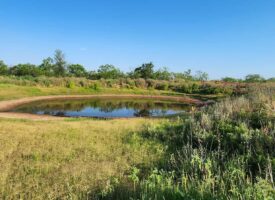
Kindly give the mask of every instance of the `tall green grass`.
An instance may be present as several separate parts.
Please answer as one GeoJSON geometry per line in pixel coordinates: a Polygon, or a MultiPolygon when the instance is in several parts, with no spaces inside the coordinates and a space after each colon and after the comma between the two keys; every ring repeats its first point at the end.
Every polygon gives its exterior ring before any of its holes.
{"type": "Polygon", "coordinates": [[[191,113],[189,117],[184,118],[180,118],[175,121],[158,125],[148,126],[143,129],[142,136],[147,139],[160,142],[167,147],[167,152],[166,159],[162,160],[151,170],[138,167],[133,167],[125,178],[121,180],[114,181],[102,191],[98,193],[97,199],[211,199],[275,199],[275,187],[274,183],[275,165],[275,106],[274,101],[275,89],[271,87],[258,87],[256,88],[251,88],[250,94],[236,98],[229,98],[212,106],[191,113]]]}

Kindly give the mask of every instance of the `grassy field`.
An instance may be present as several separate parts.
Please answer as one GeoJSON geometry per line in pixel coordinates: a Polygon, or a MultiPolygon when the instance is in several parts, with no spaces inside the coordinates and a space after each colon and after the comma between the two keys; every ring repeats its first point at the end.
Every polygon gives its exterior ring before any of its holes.
{"type": "MultiPolygon", "coordinates": [[[[248,95],[226,99],[212,106],[192,111],[189,115],[170,119],[148,119],[142,118],[106,120],[67,118],[59,120],[38,121],[0,118],[0,199],[155,199],[258,199],[275,199],[274,185],[275,157],[274,151],[275,141],[274,137],[275,123],[275,91],[273,86],[269,87],[264,86],[252,89],[248,95]]],[[[15,99],[32,96],[67,94],[151,94],[180,95],[172,92],[136,89],[125,89],[103,88],[94,91],[89,88],[77,87],[70,88],[59,87],[24,86],[9,84],[0,84],[0,100],[15,99]]]]}
{"type": "MultiPolygon", "coordinates": [[[[114,177],[119,178],[129,171],[132,166],[142,166],[151,167],[164,156],[165,148],[162,144],[152,141],[146,141],[139,136],[139,131],[143,128],[144,124],[155,124],[165,119],[129,119],[107,120],[85,119],[68,119],[44,121],[39,121],[1,118],[0,121],[0,197],[2,199],[15,199],[19,198],[26,199],[51,199],[62,198],[60,199],[78,198],[91,195],[103,190],[105,186],[109,184],[110,177],[114,177]]],[[[0,100],[16,99],[33,96],[75,94],[169,94],[169,92],[152,91],[139,89],[123,89],[103,88],[99,90],[94,90],[89,88],[77,87],[72,88],[58,87],[20,86],[11,84],[0,84],[0,100]]]]}
{"type": "Polygon", "coordinates": [[[0,119],[0,144],[1,148],[0,155],[0,199],[15,199],[19,198],[26,199],[43,199],[64,198],[62,199],[74,198],[94,192],[107,184],[110,177],[122,177],[125,172],[133,165],[142,165],[151,166],[164,155],[164,146],[155,142],[144,141],[139,137],[137,133],[144,123],[152,123],[156,120],[135,119],[115,120],[104,121],[106,120],[72,119],[57,121],[42,121],[14,120],[0,119]]]}

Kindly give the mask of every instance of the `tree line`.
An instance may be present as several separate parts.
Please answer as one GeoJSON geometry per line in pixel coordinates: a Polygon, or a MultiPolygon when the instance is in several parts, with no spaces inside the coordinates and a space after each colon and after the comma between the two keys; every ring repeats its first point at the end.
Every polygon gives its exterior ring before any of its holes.
{"type": "MultiPolygon", "coordinates": [[[[129,78],[136,79],[141,78],[145,79],[168,80],[180,79],[196,81],[207,81],[209,78],[207,72],[198,71],[193,75],[190,69],[181,73],[177,73],[171,72],[165,67],[155,70],[155,66],[152,62],[148,63],[145,63],[131,71],[127,73],[123,72],[118,68],[110,64],[100,65],[97,70],[87,71],[83,65],[79,64],[68,64],[65,58],[64,53],[60,50],[56,50],[53,58],[49,57],[43,60],[40,65],[36,65],[28,63],[24,64],[19,64],[12,66],[7,66],[4,62],[0,60],[0,75],[25,76],[29,76],[36,77],[40,76],[57,77],[85,77],[89,79],[95,80],[102,79],[110,79],[129,78]]],[[[244,81],[249,82],[261,82],[268,81],[257,74],[246,75],[245,80],[228,77],[223,78],[222,81],[229,82],[240,82],[244,81]]],[[[267,80],[269,81],[275,81],[275,77],[267,80]]]]}
{"type": "Polygon", "coordinates": [[[152,62],[143,64],[132,71],[127,73],[123,72],[118,68],[111,64],[107,64],[99,66],[97,70],[87,71],[83,65],[79,64],[68,64],[65,58],[64,53],[60,50],[56,50],[53,58],[49,57],[43,60],[40,65],[36,65],[28,63],[24,64],[20,64],[13,66],[9,67],[2,61],[0,61],[0,75],[28,76],[38,77],[36,76],[63,77],[67,76],[72,77],[84,77],[95,80],[102,79],[108,79],[129,78],[138,79],[136,78],[151,79],[166,80],[177,79],[200,80],[208,80],[208,74],[204,72],[198,72],[194,75],[191,75],[191,70],[187,70],[186,72],[182,73],[177,73],[169,72],[167,68],[164,67],[158,70],[155,70],[155,67],[152,62]]]}

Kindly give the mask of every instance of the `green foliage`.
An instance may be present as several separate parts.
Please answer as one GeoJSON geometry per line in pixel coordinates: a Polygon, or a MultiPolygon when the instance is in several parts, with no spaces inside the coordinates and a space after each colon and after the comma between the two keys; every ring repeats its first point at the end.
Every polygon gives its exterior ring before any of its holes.
{"type": "Polygon", "coordinates": [[[208,74],[206,72],[198,71],[197,71],[195,76],[195,80],[202,81],[207,81],[209,78],[208,74]]]}
{"type": "Polygon", "coordinates": [[[221,81],[228,82],[240,82],[241,80],[231,77],[225,77],[221,79],[223,80],[221,81]]]}
{"type": "Polygon", "coordinates": [[[263,82],[265,79],[258,74],[250,74],[246,76],[245,79],[246,82],[263,82]]]}
{"type": "Polygon", "coordinates": [[[127,88],[134,89],[135,87],[135,81],[132,79],[128,78],[124,81],[127,82],[125,84],[127,88]]]}
{"type": "Polygon", "coordinates": [[[254,200],[263,199],[275,199],[274,181],[275,167],[275,153],[274,149],[275,143],[275,117],[271,107],[274,100],[274,93],[264,94],[260,94],[256,91],[246,97],[241,97],[234,99],[228,99],[209,107],[204,108],[188,117],[179,118],[176,120],[162,123],[158,125],[150,125],[145,127],[142,136],[148,140],[158,141],[167,147],[167,156],[165,162],[152,170],[142,172],[142,168],[135,168],[131,172],[126,182],[129,185],[128,181],[134,185],[125,188],[125,182],[117,185],[113,191],[100,197],[104,199],[220,199],[250,199],[254,200]]]}
{"type": "Polygon", "coordinates": [[[135,167],[133,167],[131,171],[131,174],[128,176],[130,180],[134,183],[134,191],[136,189],[135,186],[139,181],[139,177],[138,176],[140,172],[140,169],[139,169],[135,167]]]}
{"type": "Polygon", "coordinates": [[[74,82],[70,81],[69,81],[66,83],[66,87],[71,89],[75,87],[75,86],[74,82]]]}
{"type": "Polygon", "coordinates": [[[159,90],[163,90],[167,91],[169,88],[169,83],[167,82],[158,82],[155,87],[155,88],[159,90]]]}
{"type": "Polygon", "coordinates": [[[61,50],[57,50],[55,51],[54,60],[55,61],[54,68],[53,67],[54,71],[54,72],[56,76],[65,76],[66,74],[66,65],[65,56],[61,50]]]}
{"type": "Polygon", "coordinates": [[[101,65],[98,70],[97,72],[96,79],[116,79],[120,78],[124,76],[122,72],[119,69],[112,65],[107,64],[105,65],[101,65]]]}
{"type": "Polygon", "coordinates": [[[0,61],[0,75],[7,75],[8,73],[8,67],[1,59],[0,61]]]}
{"type": "Polygon", "coordinates": [[[172,73],[168,71],[168,69],[164,67],[165,68],[162,68],[156,71],[153,76],[155,78],[153,79],[162,80],[171,80],[172,78],[172,73]]]}
{"type": "MultiPolygon", "coordinates": [[[[118,79],[129,78],[133,79],[158,80],[186,82],[196,82],[198,81],[205,82],[210,78],[206,72],[198,71],[193,75],[190,69],[186,71],[176,73],[168,71],[168,68],[164,67],[154,71],[155,66],[152,62],[143,64],[132,71],[128,73],[124,73],[118,68],[110,64],[103,65],[99,66],[98,70],[93,70],[88,72],[82,65],[78,64],[72,64],[67,66],[64,54],[61,50],[56,50],[53,58],[49,57],[43,60],[41,64],[37,66],[32,64],[19,64],[10,68],[5,65],[3,61],[0,61],[0,75],[30,76],[36,77],[39,76],[45,76],[50,77],[54,76],[61,77],[69,76],[78,77],[85,77],[91,80],[110,79],[118,79]]],[[[236,79],[231,77],[227,77],[220,79],[226,83],[238,83],[245,82],[249,83],[268,82],[274,82],[274,77],[266,80],[258,74],[251,74],[246,76],[244,81],[241,79],[236,79]]],[[[152,89],[157,85],[156,82],[151,82],[147,85],[152,89]]],[[[217,94],[218,93],[224,93],[218,90],[221,88],[215,88],[211,93],[217,94]]],[[[186,86],[182,86],[181,90],[186,90],[190,92],[192,90],[186,86]]],[[[134,87],[129,85],[126,87],[134,87]]],[[[198,88],[195,89],[198,91],[198,88]]]]}
{"type": "Polygon", "coordinates": [[[55,76],[55,74],[53,60],[53,59],[49,57],[43,60],[41,65],[39,67],[40,70],[42,75],[49,76],[55,76]]]}
{"type": "Polygon", "coordinates": [[[94,83],[89,87],[96,91],[99,91],[100,89],[100,84],[96,82],[94,83]]]}
{"type": "Polygon", "coordinates": [[[190,80],[188,81],[194,80],[194,78],[191,73],[192,73],[190,69],[188,69],[188,70],[182,73],[172,73],[175,79],[180,80],[181,79],[186,80],[190,80]]]}
{"type": "Polygon", "coordinates": [[[97,80],[98,79],[98,75],[96,71],[93,70],[93,71],[88,72],[87,78],[91,80],[97,80]]]}
{"type": "Polygon", "coordinates": [[[86,77],[87,75],[87,73],[85,69],[82,65],[78,64],[72,64],[68,66],[68,70],[69,76],[82,77],[86,77]]]}
{"type": "Polygon", "coordinates": [[[41,75],[41,71],[34,65],[30,64],[26,63],[28,64],[19,64],[14,66],[9,69],[9,74],[17,76],[31,76],[36,77],[40,75],[41,75]]]}
{"type": "MultiPolygon", "coordinates": [[[[129,78],[133,79],[158,80],[186,82],[196,82],[198,81],[205,82],[210,78],[206,72],[198,71],[193,75],[190,69],[183,72],[176,72],[178,73],[170,72],[167,67],[160,68],[155,71],[155,67],[152,62],[143,64],[132,71],[128,73],[124,73],[118,68],[110,64],[103,65],[99,66],[98,70],[93,70],[88,72],[81,64],[72,64],[67,66],[64,53],[60,50],[56,50],[53,58],[49,57],[43,60],[41,64],[37,66],[32,64],[19,64],[15,66],[9,67],[2,61],[0,61],[0,75],[30,76],[36,77],[39,76],[45,76],[50,77],[54,76],[61,77],[69,76],[78,77],[85,77],[91,80],[110,79],[118,79],[129,78]]],[[[258,74],[250,74],[246,76],[244,81],[241,79],[236,79],[231,77],[227,77],[220,79],[226,83],[238,83],[245,82],[249,83],[268,82],[274,82],[274,78],[270,78],[266,80],[258,74]]],[[[157,85],[156,82],[150,82],[148,85],[151,89],[157,85]],[[153,83],[153,85],[149,84],[153,83]]],[[[216,91],[210,93],[223,93],[217,90],[221,88],[216,88],[216,91]]],[[[182,90],[186,90],[190,92],[190,88],[186,88],[183,86],[182,90]]],[[[128,85],[129,88],[133,87],[128,85]]]]}
{"type": "Polygon", "coordinates": [[[132,78],[138,78],[149,79],[154,77],[154,66],[152,62],[148,63],[141,64],[143,65],[141,66],[136,68],[130,75],[132,78]]]}

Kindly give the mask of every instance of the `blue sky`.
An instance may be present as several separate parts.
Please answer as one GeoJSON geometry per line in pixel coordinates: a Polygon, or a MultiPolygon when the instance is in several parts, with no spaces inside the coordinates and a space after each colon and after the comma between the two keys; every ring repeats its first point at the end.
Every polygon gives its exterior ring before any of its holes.
{"type": "Polygon", "coordinates": [[[268,78],[275,75],[275,0],[129,0],[0,0],[0,58],[10,65],[29,62],[39,64],[42,59],[53,55],[54,49],[60,49],[64,51],[68,62],[83,64],[87,69],[92,70],[103,64],[113,64],[123,70],[128,71],[145,62],[151,61],[158,67],[166,66],[173,71],[184,71],[190,68],[193,72],[200,70],[208,72],[211,78],[219,78],[227,76],[242,77],[250,73],[259,73],[268,78]]]}

